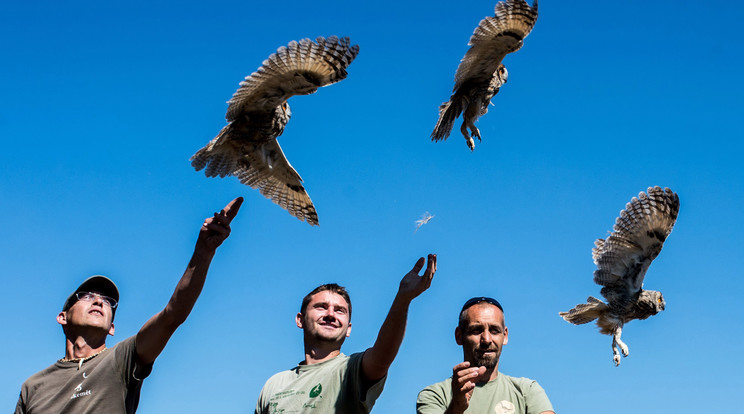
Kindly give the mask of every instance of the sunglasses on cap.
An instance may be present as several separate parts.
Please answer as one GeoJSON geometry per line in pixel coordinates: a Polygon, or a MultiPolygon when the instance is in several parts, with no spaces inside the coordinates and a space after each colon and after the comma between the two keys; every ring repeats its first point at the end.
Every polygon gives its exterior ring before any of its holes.
{"type": "Polygon", "coordinates": [[[497,307],[503,312],[503,308],[501,304],[495,299],[488,297],[473,297],[465,302],[460,312],[462,312],[474,305],[480,303],[488,303],[497,307]]]}

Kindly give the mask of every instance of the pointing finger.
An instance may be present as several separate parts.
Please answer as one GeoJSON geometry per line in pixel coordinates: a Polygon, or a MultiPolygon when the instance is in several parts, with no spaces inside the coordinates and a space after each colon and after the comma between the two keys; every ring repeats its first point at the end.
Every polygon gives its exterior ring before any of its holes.
{"type": "Polygon", "coordinates": [[[237,214],[244,200],[243,197],[238,197],[231,201],[221,212],[227,219],[227,223],[228,225],[237,214]]]}

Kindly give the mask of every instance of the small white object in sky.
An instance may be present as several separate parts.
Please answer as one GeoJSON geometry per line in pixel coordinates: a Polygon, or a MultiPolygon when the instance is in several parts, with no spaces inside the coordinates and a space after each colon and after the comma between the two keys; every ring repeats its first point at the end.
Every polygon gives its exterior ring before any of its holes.
{"type": "Polygon", "coordinates": [[[434,216],[427,211],[422,215],[421,219],[415,221],[416,225],[416,229],[414,233],[423,225],[429,222],[434,216]]]}

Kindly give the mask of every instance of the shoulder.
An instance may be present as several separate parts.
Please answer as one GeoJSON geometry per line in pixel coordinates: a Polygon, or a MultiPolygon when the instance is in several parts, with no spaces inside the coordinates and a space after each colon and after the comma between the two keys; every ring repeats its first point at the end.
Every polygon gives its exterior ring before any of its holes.
{"type": "Polygon", "coordinates": [[[35,388],[35,385],[43,382],[46,377],[50,374],[60,369],[55,361],[55,363],[42,370],[37,372],[28,378],[24,382],[22,385],[22,388],[31,389],[35,388]]]}
{"type": "Polygon", "coordinates": [[[422,403],[432,401],[436,401],[443,403],[451,397],[451,377],[444,380],[430,385],[421,390],[418,395],[417,402],[422,403]]]}
{"type": "Polygon", "coordinates": [[[523,396],[528,407],[535,412],[554,411],[545,391],[538,383],[537,381],[524,377],[514,377],[502,374],[499,375],[504,377],[504,380],[510,384],[523,396]]]}
{"type": "Polygon", "coordinates": [[[264,388],[270,387],[273,384],[283,383],[285,379],[291,377],[296,376],[297,367],[291,369],[280,371],[270,376],[265,383],[264,388]]]}
{"type": "Polygon", "coordinates": [[[518,377],[510,376],[499,372],[499,376],[505,381],[524,393],[534,386],[539,386],[536,381],[529,378],[523,377],[518,377]]]}
{"type": "Polygon", "coordinates": [[[121,348],[132,347],[135,345],[136,341],[136,334],[135,334],[121,341],[114,345],[112,349],[121,348]]]}

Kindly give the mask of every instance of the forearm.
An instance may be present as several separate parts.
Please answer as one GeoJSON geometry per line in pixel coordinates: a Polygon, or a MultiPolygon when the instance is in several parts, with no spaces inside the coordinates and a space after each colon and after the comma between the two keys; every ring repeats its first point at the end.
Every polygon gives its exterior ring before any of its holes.
{"type": "Polygon", "coordinates": [[[407,299],[398,294],[395,298],[378,334],[375,344],[365,352],[363,364],[364,372],[368,379],[373,380],[377,380],[385,376],[390,366],[394,360],[397,354],[405,334],[408,311],[412,299],[407,299]]]}
{"type": "Polygon", "coordinates": [[[204,286],[209,267],[216,251],[202,248],[197,244],[194,252],[183,275],[179,281],[168,303],[163,311],[165,320],[170,324],[180,325],[185,321],[193,308],[204,286]]]}
{"type": "Polygon", "coordinates": [[[163,350],[173,333],[186,319],[192,310],[205,282],[208,269],[215,252],[196,248],[194,253],[183,275],[179,281],[170,299],[164,309],[156,314],[146,322],[137,335],[136,349],[140,361],[146,364],[152,363],[163,350]]]}

